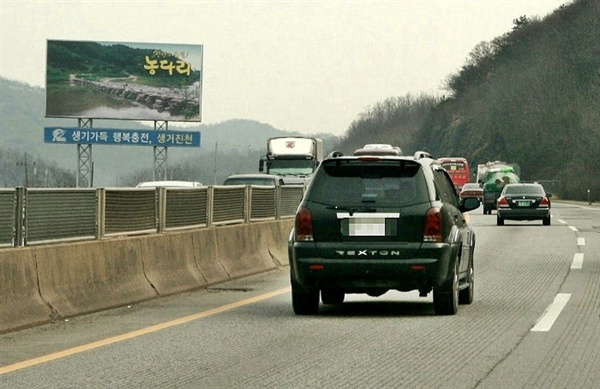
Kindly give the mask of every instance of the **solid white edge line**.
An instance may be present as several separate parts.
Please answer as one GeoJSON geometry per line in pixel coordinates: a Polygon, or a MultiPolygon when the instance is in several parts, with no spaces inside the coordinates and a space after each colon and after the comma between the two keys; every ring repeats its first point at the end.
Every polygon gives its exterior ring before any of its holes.
{"type": "Polygon", "coordinates": [[[582,253],[575,253],[573,259],[571,266],[571,269],[582,269],[584,257],[584,254],[582,253]]]}
{"type": "Polygon", "coordinates": [[[557,294],[554,300],[548,308],[544,313],[538,320],[534,327],[530,330],[536,332],[545,332],[549,331],[569,300],[572,294],[562,294],[557,294]]]}

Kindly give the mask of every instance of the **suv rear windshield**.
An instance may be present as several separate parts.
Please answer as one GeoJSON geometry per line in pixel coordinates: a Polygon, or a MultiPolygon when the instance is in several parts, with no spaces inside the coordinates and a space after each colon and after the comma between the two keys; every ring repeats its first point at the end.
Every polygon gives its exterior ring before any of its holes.
{"type": "Polygon", "coordinates": [[[311,201],[339,205],[364,205],[370,203],[380,206],[392,206],[416,204],[428,201],[428,193],[426,184],[420,164],[405,160],[389,160],[365,161],[358,159],[325,160],[318,174],[314,177],[310,197],[311,201]]]}

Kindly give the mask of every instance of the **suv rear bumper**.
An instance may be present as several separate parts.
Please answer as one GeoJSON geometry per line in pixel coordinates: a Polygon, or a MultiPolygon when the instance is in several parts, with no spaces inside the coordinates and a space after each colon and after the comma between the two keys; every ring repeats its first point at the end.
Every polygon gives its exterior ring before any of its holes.
{"type": "Polygon", "coordinates": [[[315,255],[317,251],[312,243],[294,243],[290,248],[290,256],[291,276],[298,285],[305,288],[332,289],[341,289],[349,293],[363,293],[371,289],[393,289],[401,291],[420,290],[426,290],[444,285],[450,278],[452,266],[451,259],[457,257],[455,247],[446,243],[424,243],[418,252],[420,256],[402,259],[373,257],[364,259],[354,258],[321,258],[315,255]]]}

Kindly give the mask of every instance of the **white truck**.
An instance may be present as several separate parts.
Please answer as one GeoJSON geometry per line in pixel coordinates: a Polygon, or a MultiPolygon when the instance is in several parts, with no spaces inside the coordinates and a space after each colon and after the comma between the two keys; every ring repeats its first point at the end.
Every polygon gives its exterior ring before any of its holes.
{"type": "Polygon", "coordinates": [[[266,155],[262,156],[259,163],[259,171],[264,173],[282,176],[285,184],[297,184],[302,185],[307,183],[311,176],[319,165],[323,158],[323,142],[321,139],[312,137],[275,137],[267,139],[267,151],[266,155]]]}

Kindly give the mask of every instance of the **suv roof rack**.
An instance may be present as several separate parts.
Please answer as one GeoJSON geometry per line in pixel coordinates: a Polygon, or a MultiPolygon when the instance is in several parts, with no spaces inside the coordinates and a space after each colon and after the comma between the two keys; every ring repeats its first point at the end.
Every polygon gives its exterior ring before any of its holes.
{"type": "Polygon", "coordinates": [[[416,160],[424,158],[432,158],[431,154],[429,152],[423,151],[418,151],[414,153],[414,159],[416,160]]]}

